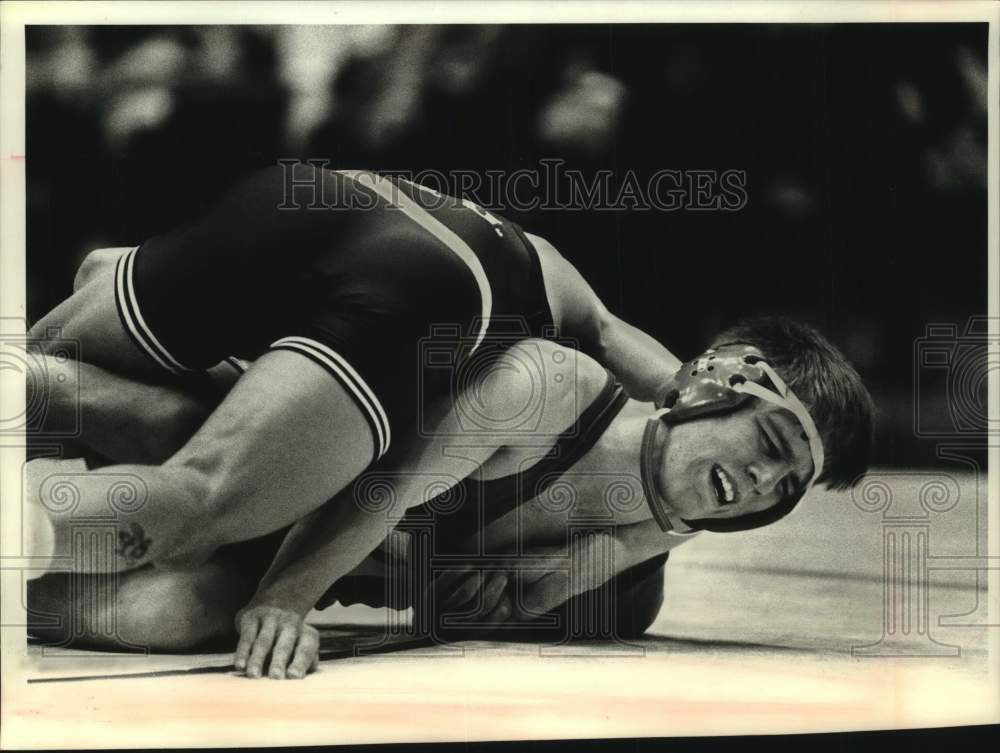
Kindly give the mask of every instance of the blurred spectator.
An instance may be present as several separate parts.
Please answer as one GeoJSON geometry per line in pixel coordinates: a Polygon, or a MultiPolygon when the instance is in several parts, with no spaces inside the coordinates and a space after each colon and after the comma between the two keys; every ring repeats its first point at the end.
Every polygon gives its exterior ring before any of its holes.
{"type": "Polygon", "coordinates": [[[351,60],[378,58],[398,39],[399,29],[393,26],[282,26],[273,28],[279,68],[278,78],[290,93],[284,133],[285,142],[290,150],[295,151],[303,147],[316,127],[332,116],[339,103],[335,97],[335,83],[344,68],[351,60]]]}
{"type": "Polygon", "coordinates": [[[575,66],[571,66],[566,72],[566,83],[541,112],[539,118],[539,135],[542,142],[561,153],[575,152],[587,154],[604,153],[610,150],[615,131],[621,117],[626,91],[624,84],[608,74],[575,66]]]}
{"type": "Polygon", "coordinates": [[[609,304],[685,356],[698,350],[716,327],[749,312],[777,311],[802,316],[824,327],[858,364],[888,416],[877,445],[881,462],[933,462],[933,448],[914,439],[912,429],[913,342],[930,322],[958,322],[986,311],[986,30],[974,24],[748,25],[543,25],[83,27],[38,26],[27,29],[28,317],[35,318],[67,295],[78,260],[93,246],[131,244],[182,222],[219,196],[240,174],[285,157],[329,159],[333,166],[396,170],[538,170],[540,158],[557,158],[588,181],[605,169],[613,194],[630,170],[642,180],[660,169],[744,170],[749,200],[739,212],[509,210],[512,219],[549,238],[580,268],[609,304]]]}

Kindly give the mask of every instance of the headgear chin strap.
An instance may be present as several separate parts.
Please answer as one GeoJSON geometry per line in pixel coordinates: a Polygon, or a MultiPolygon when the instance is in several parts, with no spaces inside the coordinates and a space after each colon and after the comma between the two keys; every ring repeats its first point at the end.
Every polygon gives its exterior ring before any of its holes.
{"type": "Polygon", "coordinates": [[[788,513],[819,477],[824,467],[824,451],[819,433],[812,418],[802,403],[767,362],[764,355],[754,346],[743,343],[729,343],[709,350],[696,358],[683,364],[673,377],[656,414],[646,423],[641,452],[641,475],[644,491],[655,520],[665,532],[676,534],[690,534],[704,527],[716,527],[720,530],[739,530],[767,524],[788,513]],[[732,412],[752,397],[759,398],[789,411],[797,418],[807,438],[813,463],[813,474],[800,494],[793,499],[782,501],[769,510],[736,518],[723,518],[700,521],[701,525],[680,522],[686,527],[682,530],[655,483],[655,439],[663,424],[679,424],[699,417],[732,412]]]}

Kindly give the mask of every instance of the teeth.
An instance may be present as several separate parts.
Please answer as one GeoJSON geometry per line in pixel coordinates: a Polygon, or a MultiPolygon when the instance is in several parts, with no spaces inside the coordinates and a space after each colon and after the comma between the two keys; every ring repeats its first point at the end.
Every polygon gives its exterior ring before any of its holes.
{"type": "Polygon", "coordinates": [[[714,471],[723,489],[725,497],[725,501],[728,503],[732,503],[735,497],[733,487],[726,474],[724,474],[720,468],[715,468],[714,471]]]}

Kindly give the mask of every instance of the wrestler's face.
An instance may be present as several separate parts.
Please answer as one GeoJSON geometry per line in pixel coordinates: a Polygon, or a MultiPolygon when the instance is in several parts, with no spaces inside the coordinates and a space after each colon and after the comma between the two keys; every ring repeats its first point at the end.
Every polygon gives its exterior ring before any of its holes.
{"type": "Polygon", "coordinates": [[[668,426],[662,431],[661,462],[657,479],[661,493],[669,506],[679,517],[687,519],[736,517],[768,509],[785,497],[805,487],[812,475],[812,461],[808,441],[797,419],[788,411],[754,398],[735,411],[668,426]]]}

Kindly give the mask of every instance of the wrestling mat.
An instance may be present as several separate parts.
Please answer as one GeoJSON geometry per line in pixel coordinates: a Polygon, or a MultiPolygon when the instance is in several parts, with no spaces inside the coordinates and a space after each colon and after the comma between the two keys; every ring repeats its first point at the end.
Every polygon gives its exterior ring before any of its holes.
{"type": "Polygon", "coordinates": [[[228,654],[136,656],[28,646],[19,677],[4,680],[3,743],[34,740],[32,747],[225,745],[230,746],[435,740],[446,741],[821,731],[997,722],[1000,705],[989,649],[997,644],[998,616],[988,605],[988,581],[996,578],[996,560],[987,559],[986,487],[971,474],[893,470],[872,473],[862,487],[847,493],[814,492],[795,514],[766,529],[738,534],[704,534],[674,551],[666,568],[666,602],[655,624],[643,639],[620,643],[587,641],[558,645],[473,641],[440,646],[408,636],[397,613],[388,631],[386,612],[362,607],[333,607],[310,617],[324,631],[321,670],[302,681],[247,680],[235,674],[228,654]]]}

